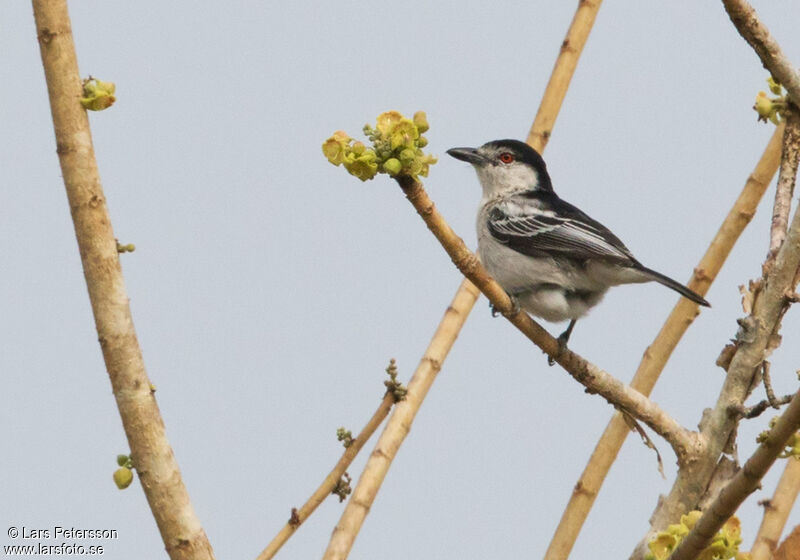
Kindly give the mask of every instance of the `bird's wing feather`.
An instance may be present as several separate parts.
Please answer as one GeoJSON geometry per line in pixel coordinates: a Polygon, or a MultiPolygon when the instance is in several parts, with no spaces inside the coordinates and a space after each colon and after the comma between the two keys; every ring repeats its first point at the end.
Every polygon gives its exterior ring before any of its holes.
{"type": "Polygon", "coordinates": [[[516,198],[497,205],[489,212],[488,227],[491,234],[495,239],[517,252],[533,257],[550,256],[561,256],[580,260],[587,259],[598,259],[623,263],[635,266],[639,264],[627,248],[610,230],[575,207],[557,198],[550,199],[546,207],[523,197],[516,198]]]}

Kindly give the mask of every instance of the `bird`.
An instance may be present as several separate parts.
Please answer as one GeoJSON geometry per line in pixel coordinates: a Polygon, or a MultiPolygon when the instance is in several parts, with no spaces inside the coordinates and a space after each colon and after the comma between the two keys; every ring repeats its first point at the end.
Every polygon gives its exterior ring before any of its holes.
{"type": "Polygon", "coordinates": [[[570,321],[566,329],[558,338],[560,353],[565,350],[576,321],[601,301],[610,286],[654,281],[674,290],[684,297],[701,306],[711,307],[703,297],[682,284],[641,264],[619,238],[606,227],[573,205],[561,199],[555,192],[543,158],[529,144],[513,139],[491,141],[477,148],[453,148],[446,151],[450,156],[469,163],[474,167],[483,190],[477,217],[478,256],[486,269],[509,295],[515,307],[550,322],[570,321]]]}

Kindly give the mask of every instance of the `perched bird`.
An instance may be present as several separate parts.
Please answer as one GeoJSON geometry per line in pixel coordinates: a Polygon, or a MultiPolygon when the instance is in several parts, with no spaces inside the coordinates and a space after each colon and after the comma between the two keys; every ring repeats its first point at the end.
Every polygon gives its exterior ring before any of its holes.
{"type": "Polygon", "coordinates": [[[642,265],[610,230],[574,206],[561,199],[554,191],[543,158],[526,143],[508,139],[489,142],[478,148],[453,148],[446,152],[453,157],[472,164],[476,171],[483,191],[477,218],[478,253],[483,264],[521,309],[551,322],[570,320],[569,326],[558,338],[561,348],[565,348],[576,321],[599,303],[609,287],[628,283],[659,282],[699,305],[710,306],[704,298],[675,280],[642,265]]]}

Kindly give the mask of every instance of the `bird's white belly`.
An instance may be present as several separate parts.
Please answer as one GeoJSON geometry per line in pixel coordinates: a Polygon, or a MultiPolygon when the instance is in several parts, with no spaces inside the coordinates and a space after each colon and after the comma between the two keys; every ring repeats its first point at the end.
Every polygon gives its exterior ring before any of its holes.
{"type": "Polygon", "coordinates": [[[609,286],[607,283],[593,279],[583,266],[562,261],[558,262],[552,257],[535,258],[522,255],[493,239],[488,233],[479,237],[479,254],[482,262],[489,272],[508,293],[514,296],[525,311],[549,321],[556,322],[578,318],[586,314],[591,307],[599,303],[609,286]]]}

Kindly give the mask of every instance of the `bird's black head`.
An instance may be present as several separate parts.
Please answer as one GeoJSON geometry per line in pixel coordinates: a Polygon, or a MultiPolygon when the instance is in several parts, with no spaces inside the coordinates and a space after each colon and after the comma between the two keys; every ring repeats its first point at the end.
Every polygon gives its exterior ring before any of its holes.
{"type": "Polygon", "coordinates": [[[543,159],[532,147],[521,141],[510,139],[490,141],[479,148],[453,148],[446,152],[457,159],[471,163],[476,170],[486,195],[503,195],[515,192],[533,191],[537,190],[552,192],[552,185],[543,159]]]}

